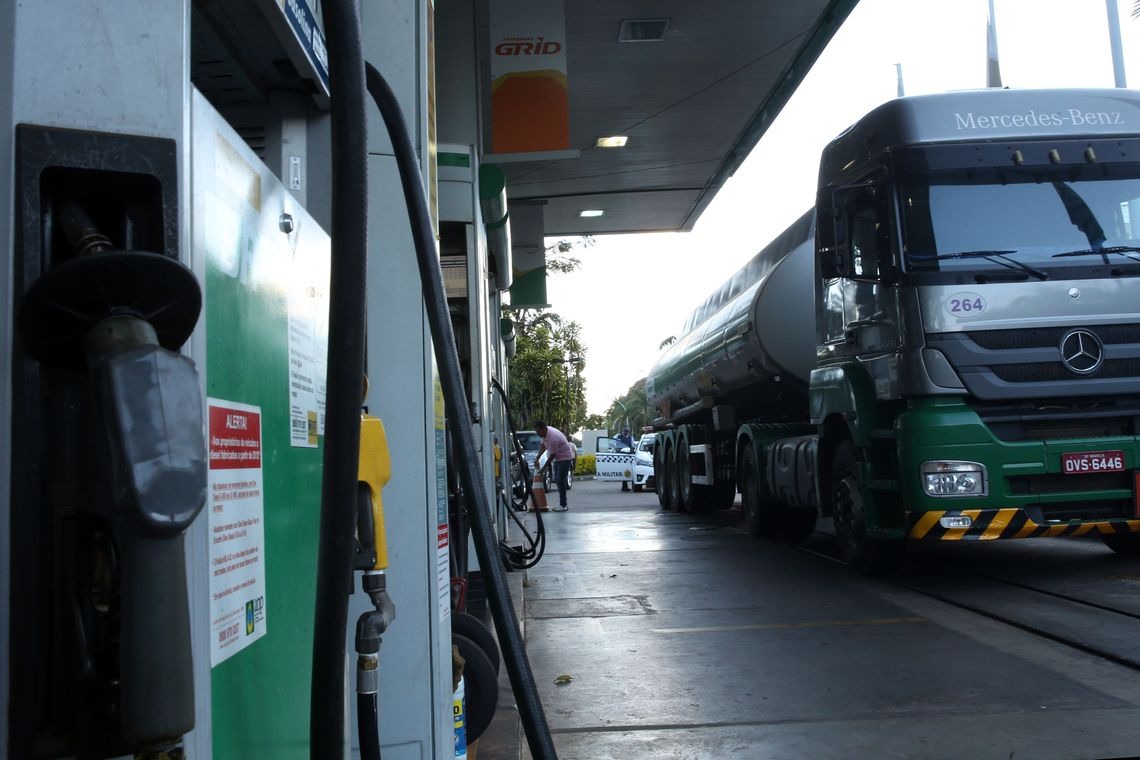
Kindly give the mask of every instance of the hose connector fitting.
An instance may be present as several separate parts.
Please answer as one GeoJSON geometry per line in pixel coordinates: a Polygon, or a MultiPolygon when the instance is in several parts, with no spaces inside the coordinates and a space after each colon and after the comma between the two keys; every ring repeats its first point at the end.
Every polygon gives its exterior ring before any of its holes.
{"type": "Polygon", "coordinates": [[[378,693],[379,685],[378,654],[359,654],[357,662],[357,685],[356,690],[358,695],[374,695],[378,693]]]}

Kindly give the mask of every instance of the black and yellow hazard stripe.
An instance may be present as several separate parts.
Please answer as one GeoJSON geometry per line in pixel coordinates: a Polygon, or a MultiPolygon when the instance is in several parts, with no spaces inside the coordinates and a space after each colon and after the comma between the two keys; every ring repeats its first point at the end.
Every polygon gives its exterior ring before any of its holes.
{"type": "Polygon", "coordinates": [[[1035,523],[1020,507],[992,510],[946,510],[910,513],[911,526],[908,535],[909,539],[950,541],[961,540],[990,540],[1041,537],[1080,536],[1095,532],[1103,534],[1140,532],[1140,519],[1117,519],[1042,525],[1035,523]],[[945,516],[969,516],[972,524],[967,528],[945,528],[939,522],[945,516]]]}

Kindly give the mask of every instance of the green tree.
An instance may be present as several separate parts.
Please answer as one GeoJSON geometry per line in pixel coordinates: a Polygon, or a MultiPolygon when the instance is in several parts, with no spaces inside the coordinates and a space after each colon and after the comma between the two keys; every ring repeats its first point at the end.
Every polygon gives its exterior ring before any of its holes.
{"type": "MultiPolygon", "coordinates": [[[[509,364],[511,412],[521,429],[531,428],[534,421],[540,419],[569,434],[583,426],[586,414],[584,367],[586,350],[581,340],[581,327],[574,321],[564,323],[558,313],[537,309],[510,310],[516,333],[516,355],[509,364]]],[[[591,235],[575,239],[564,239],[545,247],[547,271],[552,274],[564,274],[576,270],[582,262],[569,254],[575,249],[594,246],[595,242],[591,235]]]]}
{"type": "Polygon", "coordinates": [[[580,428],[586,415],[584,367],[587,352],[581,341],[581,328],[575,321],[565,322],[556,313],[530,309],[514,311],[517,351],[509,366],[511,409],[517,425],[524,429],[532,427],[535,420],[541,419],[568,434],[580,428]]]}
{"type": "Polygon", "coordinates": [[[607,421],[605,416],[601,414],[589,414],[584,419],[582,423],[582,428],[592,430],[603,429],[607,428],[607,421]]]}
{"type": "Polygon", "coordinates": [[[567,273],[576,270],[581,264],[581,260],[568,254],[576,248],[587,248],[592,247],[597,243],[592,236],[583,236],[575,240],[563,239],[554,244],[545,247],[546,257],[546,265],[548,273],[567,273]]]}
{"type": "Polygon", "coordinates": [[[650,425],[656,416],[656,410],[649,407],[645,386],[647,380],[643,378],[634,383],[624,394],[613,401],[604,415],[610,424],[609,430],[619,430],[627,424],[635,435],[640,432],[642,428],[650,425]]]}

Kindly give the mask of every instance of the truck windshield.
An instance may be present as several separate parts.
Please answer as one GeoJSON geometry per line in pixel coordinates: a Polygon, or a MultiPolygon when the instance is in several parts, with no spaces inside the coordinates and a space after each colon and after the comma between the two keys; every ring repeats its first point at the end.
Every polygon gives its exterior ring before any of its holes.
{"type": "Polygon", "coordinates": [[[1048,171],[1038,168],[1022,171],[1000,166],[938,171],[900,181],[900,201],[908,272],[969,275],[976,279],[1057,279],[1104,276],[1107,264],[1111,275],[1140,273],[1139,261],[1115,253],[1140,246],[1140,166],[1133,164],[1091,164],[1048,171]],[[1072,255],[1089,250],[1089,255],[1072,255]]]}

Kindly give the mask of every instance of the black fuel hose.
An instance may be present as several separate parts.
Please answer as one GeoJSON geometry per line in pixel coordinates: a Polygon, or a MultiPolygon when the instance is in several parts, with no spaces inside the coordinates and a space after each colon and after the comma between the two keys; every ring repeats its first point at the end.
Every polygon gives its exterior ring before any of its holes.
{"type": "Polygon", "coordinates": [[[522,533],[526,540],[528,547],[517,549],[504,540],[499,541],[504,558],[513,569],[526,570],[536,566],[544,554],[546,545],[546,533],[541,511],[535,510],[536,528],[534,536],[518,516],[515,511],[525,511],[527,499],[534,503],[533,483],[523,451],[518,439],[517,430],[510,409],[509,398],[505,390],[497,379],[492,378],[491,383],[494,390],[499,394],[504,410],[513,448],[526,486],[520,503],[515,503],[513,483],[509,498],[504,496],[506,512],[522,533]]]}
{"type": "Polygon", "coordinates": [[[536,522],[536,531],[533,536],[516,513],[504,500],[504,505],[507,513],[520,529],[528,544],[528,548],[514,548],[505,541],[500,541],[500,546],[504,558],[512,568],[519,570],[525,570],[536,566],[544,554],[546,545],[546,533],[540,510],[535,512],[536,522]]]}
{"type": "Polygon", "coordinates": [[[425,305],[441,380],[447,417],[454,425],[461,482],[472,500],[471,529],[479,562],[486,575],[488,600],[531,754],[539,760],[554,760],[557,755],[525,650],[492,528],[492,515],[474,454],[474,436],[457,354],[427,202],[415,151],[396,97],[380,73],[370,64],[365,63],[367,88],[380,111],[392,143],[411,223],[425,305]]]}
{"type": "Polygon", "coordinates": [[[378,730],[378,694],[357,694],[357,722],[359,738],[361,760],[381,760],[381,753],[378,730]]]}
{"type": "Polygon", "coordinates": [[[513,482],[512,486],[511,501],[513,506],[520,511],[525,510],[528,499],[534,504],[534,497],[532,483],[532,477],[521,445],[519,441],[516,427],[510,409],[509,398],[505,390],[496,378],[492,378],[491,382],[492,386],[498,393],[502,402],[508,426],[511,436],[512,447],[517,457],[524,484],[523,498],[517,503],[514,499],[513,482]]]}
{"type": "Polygon", "coordinates": [[[364,362],[367,244],[367,155],[364,64],[360,17],[356,0],[327,0],[323,5],[331,85],[332,207],[326,414],[313,647],[310,718],[310,756],[315,760],[330,760],[344,757],[344,698],[347,615],[353,568],[353,543],[356,526],[361,394],[364,362]]]}

